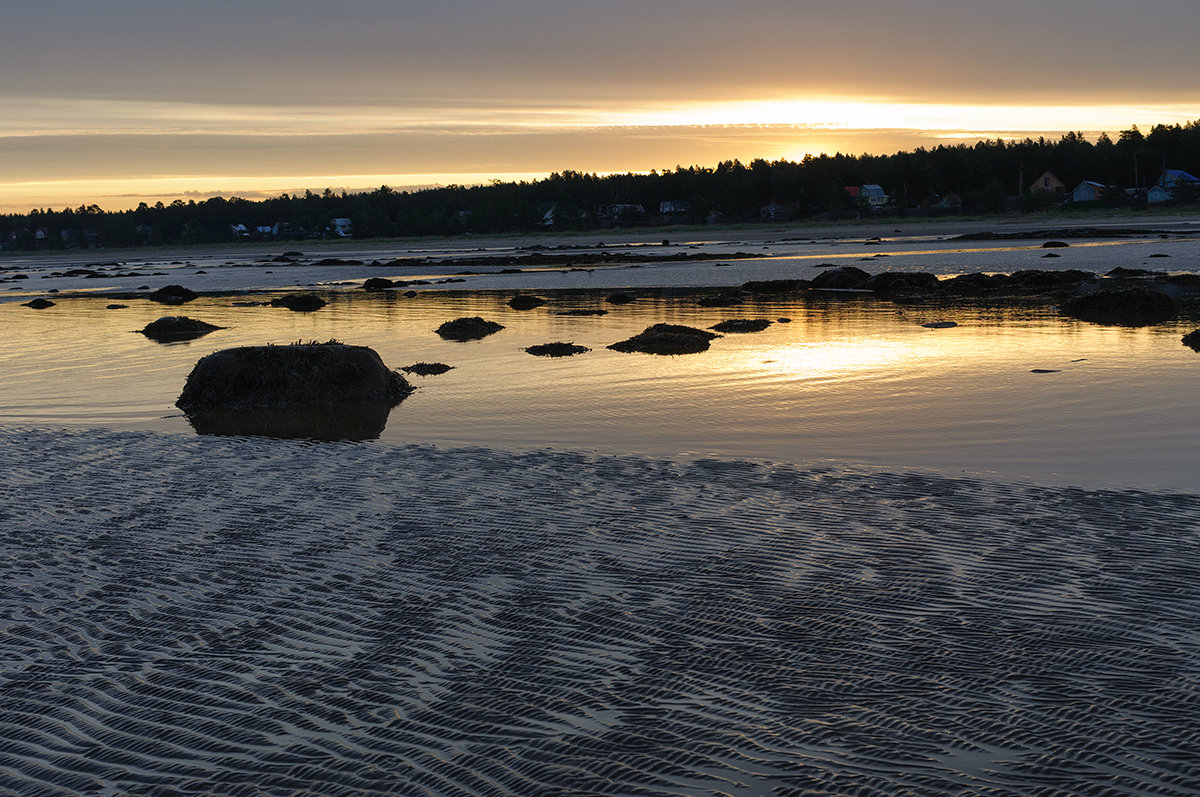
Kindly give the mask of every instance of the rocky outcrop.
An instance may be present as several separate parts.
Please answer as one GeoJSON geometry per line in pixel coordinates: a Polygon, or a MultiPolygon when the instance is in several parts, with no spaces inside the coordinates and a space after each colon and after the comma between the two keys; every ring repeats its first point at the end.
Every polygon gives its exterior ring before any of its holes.
{"type": "Polygon", "coordinates": [[[1062,315],[1094,323],[1127,326],[1145,326],[1164,322],[1173,318],[1177,311],[1177,303],[1168,296],[1157,291],[1139,288],[1098,289],[1097,290],[1070,298],[1062,303],[1059,308],[1062,315]]]}

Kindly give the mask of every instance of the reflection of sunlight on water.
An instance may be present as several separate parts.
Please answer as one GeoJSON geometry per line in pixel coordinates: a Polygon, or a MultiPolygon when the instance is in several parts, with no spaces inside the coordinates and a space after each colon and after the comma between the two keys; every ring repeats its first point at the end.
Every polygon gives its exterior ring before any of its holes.
{"type": "Polygon", "coordinates": [[[779,380],[808,379],[825,379],[850,376],[913,363],[933,356],[928,348],[907,342],[867,341],[842,340],[833,342],[799,343],[778,346],[755,352],[757,362],[769,366],[779,380]]]}

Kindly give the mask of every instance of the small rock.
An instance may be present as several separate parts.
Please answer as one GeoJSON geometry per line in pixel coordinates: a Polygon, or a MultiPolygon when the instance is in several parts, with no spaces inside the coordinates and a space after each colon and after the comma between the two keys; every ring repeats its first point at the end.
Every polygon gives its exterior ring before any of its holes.
{"type": "Polygon", "coordinates": [[[617,293],[611,295],[606,298],[606,301],[615,305],[621,305],[630,303],[634,301],[634,297],[627,293],[617,293]]]}
{"type": "Polygon", "coordinates": [[[1200,329],[1193,331],[1182,337],[1182,343],[1197,352],[1200,352],[1200,329]]]}
{"type": "Polygon", "coordinates": [[[486,320],[481,317],[462,317],[444,323],[437,328],[436,333],[446,339],[461,341],[479,339],[495,333],[504,328],[501,324],[486,320]]]}
{"type": "Polygon", "coordinates": [[[49,300],[42,298],[37,298],[21,305],[35,309],[44,309],[55,306],[55,303],[49,300]]]}
{"type": "Polygon", "coordinates": [[[148,298],[153,301],[170,305],[179,305],[196,299],[199,294],[183,286],[172,284],[160,288],[149,294],[148,298]]]}
{"type": "Polygon", "coordinates": [[[327,305],[324,300],[313,294],[302,294],[288,294],[271,300],[270,305],[274,307],[283,307],[298,312],[309,312],[317,310],[327,305]]]}
{"type": "Polygon", "coordinates": [[[1060,241],[1047,241],[1042,244],[1042,248],[1065,248],[1070,247],[1068,243],[1060,241]]]}
{"type": "Polygon", "coordinates": [[[751,333],[765,330],[770,326],[771,321],[764,319],[734,319],[723,321],[711,327],[711,329],[721,333],[751,333]]]}
{"type": "Polygon", "coordinates": [[[454,367],[441,363],[430,363],[421,362],[399,369],[407,373],[412,373],[420,376],[439,375],[451,370],[454,367]]]}
{"type": "Polygon", "coordinates": [[[957,322],[949,321],[940,321],[936,322],[931,322],[920,325],[925,328],[934,329],[954,328],[958,326],[957,322]]]}
{"type": "Polygon", "coordinates": [[[581,346],[568,342],[553,342],[551,343],[541,344],[528,347],[523,350],[530,354],[538,356],[557,357],[573,356],[573,355],[590,351],[587,347],[581,346]]]}
{"type": "Polygon", "coordinates": [[[514,310],[529,310],[546,304],[545,300],[539,297],[530,295],[518,295],[511,298],[507,304],[514,310]]]}
{"type": "Polygon", "coordinates": [[[178,341],[194,339],[223,328],[201,321],[181,316],[165,316],[157,319],[138,331],[147,337],[159,342],[178,341]]]}

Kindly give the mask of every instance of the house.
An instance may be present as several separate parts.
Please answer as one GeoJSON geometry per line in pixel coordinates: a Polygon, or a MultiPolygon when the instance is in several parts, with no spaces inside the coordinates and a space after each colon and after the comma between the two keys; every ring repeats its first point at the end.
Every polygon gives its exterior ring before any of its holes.
{"type": "Polygon", "coordinates": [[[765,220],[770,221],[785,221],[791,216],[791,207],[789,203],[779,199],[772,199],[768,204],[760,208],[760,217],[765,220]]]}
{"type": "Polygon", "coordinates": [[[1169,169],[1163,172],[1156,185],[1170,192],[1182,186],[1200,187],[1200,179],[1183,170],[1169,169]]]}
{"type": "Polygon", "coordinates": [[[352,237],[352,226],[350,218],[333,218],[331,225],[332,232],[335,236],[345,238],[352,237]]]}
{"type": "Polygon", "coordinates": [[[659,209],[660,215],[668,215],[685,214],[688,208],[686,203],[680,200],[666,200],[660,202],[659,209]]]}
{"type": "Polygon", "coordinates": [[[1087,202],[1098,201],[1106,190],[1103,184],[1093,181],[1084,180],[1076,187],[1072,193],[1072,200],[1075,202],[1087,202]]]}
{"type": "Polygon", "coordinates": [[[1145,191],[1145,199],[1148,204],[1160,204],[1168,202],[1173,199],[1172,193],[1162,186],[1157,184],[1145,191]]]}
{"type": "Polygon", "coordinates": [[[890,198],[878,184],[865,184],[858,188],[857,197],[860,201],[864,199],[871,209],[876,209],[881,208],[889,204],[890,198]]]}
{"type": "Polygon", "coordinates": [[[231,224],[230,227],[231,234],[235,237],[249,237],[250,233],[248,229],[244,224],[239,223],[237,224],[231,224]]]}
{"type": "Polygon", "coordinates": [[[1047,170],[1032,183],[1029,186],[1029,193],[1035,193],[1042,192],[1054,194],[1058,196],[1064,196],[1066,192],[1064,183],[1055,175],[1051,171],[1047,170]]]}
{"type": "Polygon", "coordinates": [[[642,219],[646,213],[642,204],[612,204],[599,206],[597,210],[597,215],[601,221],[612,224],[631,223],[642,219]]]}

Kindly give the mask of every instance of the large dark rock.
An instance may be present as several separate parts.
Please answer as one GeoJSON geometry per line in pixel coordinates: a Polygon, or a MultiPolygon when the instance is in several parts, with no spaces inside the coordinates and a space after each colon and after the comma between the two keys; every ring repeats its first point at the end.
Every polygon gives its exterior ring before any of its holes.
{"type": "Polygon", "coordinates": [[[1183,336],[1182,343],[1197,352],[1200,352],[1200,328],[1183,336]]]}
{"type": "Polygon", "coordinates": [[[1117,289],[1103,289],[1072,297],[1060,304],[1060,314],[1095,323],[1128,326],[1145,326],[1169,321],[1177,311],[1177,303],[1164,293],[1140,288],[1121,288],[1117,289]]]}
{"type": "Polygon", "coordinates": [[[313,294],[301,293],[299,294],[288,294],[271,300],[270,305],[274,307],[282,307],[299,312],[309,312],[317,310],[327,305],[324,300],[313,294]]]}
{"type": "Polygon", "coordinates": [[[473,317],[462,317],[444,323],[437,328],[436,333],[446,339],[461,341],[480,339],[496,332],[504,328],[501,324],[486,320],[478,316],[473,317]]]}
{"type": "Polygon", "coordinates": [[[679,325],[660,323],[647,328],[642,332],[628,339],[608,346],[609,349],[624,352],[639,352],[663,355],[698,353],[708,349],[711,340],[721,336],[705,330],[679,325]]]}
{"type": "Polygon", "coordinates": [[[223,328],[202,321],[182,316],[163,316],[146,325],[140,332],[147,337],[159,342],[170,342],[188,340],[197,338],[223,328]]]}
{"type": "Polygon", "coordinates": [[[199,294],[183,286],[172,284],[160,288],[150,293],[148,298],[153,301],[170,305],[179,305],[196,299],[199,294]]]}
{"type": "Polygon", "coordinates": [[[842,266],[824,271],[817,275],[811,282],[810,287],[814,289],[861,289],[865,287],[870,275],[865,271],[859,268],[851,266],[842,266]]]}
{"type": "Polygon", "coordinates": [[[219,351],[198,360],[175,404],[186,413],[213,409],[323,407],[357,404],[395,405],[412,391],[411,385],[399,374],[388,369],[374,349],[331,341],[326,343],[241,347],[219,351]]]}
{"type": "Polygon", "coordinates": [[[379,291],[391,289],[395,287],[395,282],[391,279],[379,277],[373,277],[367,279],[362,286],[365,291],[379,291]]]}
{"type": "Polygon", "coordinates": [[[44,298],[36,298],[22,305],[34,309],[46,309],[55,306],[54,302],[44,298]]]}

